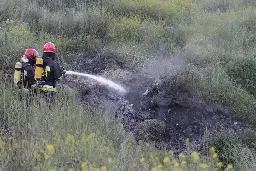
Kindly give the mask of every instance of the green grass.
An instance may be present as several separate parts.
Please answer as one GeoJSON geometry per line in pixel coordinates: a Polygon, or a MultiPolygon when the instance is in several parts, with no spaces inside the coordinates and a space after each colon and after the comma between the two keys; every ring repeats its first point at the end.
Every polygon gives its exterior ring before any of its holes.
{"type": "Polygon", "coordinates": [[[224,161],[228,161],[234,163],[236,169],[239,170],[254,170],[256,165],[255,160],[255,152],[256,148],[255,143],[255,131],[249,129],[242,133],[241,134],[243,135],[237,135],[233,132],[222,131],[220,134],[209,137],[208,141],[210,146],[214,146],[218,149],[217,153],[218,153],[221,160],[224,161]]]}
{"type": "MultiPolygon", "coordinates": [[[[177,76],[199,95],[207,100],[222,104],[230,108],[236,117],[255,123],[256,119],[255,96],[255,56],[256,34],[255,29],[256,6],[254,0],[218,0],[214,1],[206,0],[165,0],[131,0],[89,1],[79,0],[75,2],[67,0],[63,1],[37,0],[32,2],[28,0],[1,0],[0,5],[0,69],[2,80],[0,84],[0,122],[2,128],[8,128],[11,134],[7,136],[3,136],[0,142],[1,156],[1,167],[6,170],[51,170],[67,170],[71,167],[75,170],[80,170],[84,167],[98,168],[112,170],[149,170],[159,166],[158,171],[162,167],[175,168],[163,163],[164,157],[170,157],[173,163],[174,159],[171,155],[157,150],[150,146],[139,146],[135,144],[133,137],[123,131],[119,123],[100,110],[93,113],[75,97],[76,91],[64,88],[58,94],[58,102],[53,109],[49,110],[43,100],[39,98],[32,99],[32,107],[26,107],[25,101],[18,101],[18,92],[12,86],[11,80],[14,64],[23,54],[25,47],[35,47],[40,51],[45,42],[52,41],[57,45],[57,49],[61,62],[69,61],[67,54],[77,54],[114,53],[119,59],[128,64],[143,66],[144,62],[168,54],[176,56],[185,63],[185,70],[177,76]],[[44,148],[51,143],[54,148],[54,153],[44,148]]],[[[217,138],[211,142],[236,142],[233,149],[226,148],[219,151],[220,155],[227,154],[223,160],[227,163],[232,161],[236,170],[253,170],[255,166],[255,145],[247,139],[254,140],[254,130],[245,136],[233,137],[221,141],[217,138]]],[[[215,170],[216,162],[211,159],[202,157],[200,162],[208,163],[208,170],[215,170]]],[[[188,164],[190,170],[199,167],[199,163],[188,164]]],[[[214,145],[219,149],[218,143],[214,145]]]]}
{"type": "Polygon", "coordinates": [[[0,95],[1,99],[0,108],[2,122],[1,124],[2,128],[0,140],[0,161],[2,170],[48,170],[52,169],[59,170],[66,170],[70,169],[79,170],[97,170],[97,168],[112,170],[148,170],[152,169],[169,170],[176,170],[181,169],[181,163],[183,160],[183,167],[187,167],[191,169],[200,168],[200,164],[206,163],[211,170],[217,170],[217,161],[211,157],[201,156],[201,158],[190,156],[191,152],[189,150],[185,155],[188,157],[182,157],[179,161],[174,157],[172,151],[165,150],[161,151],[155,149],[152,145],[144,144],[138,145],[130,134],[125,132],[120,123],[110,118],[108,113],[104,113],[99,109],[97,113],[92,113],[86,110],[87,106],[80,103],[74,90],[64,89],[60,90],[57,98],[57,102],[49,109],[43,98],[37,97],[32,98],[28,108],[26,99],[18,100],[19,92],[10,86],[8,79],[2,76],[1,79],[6,81],[1,83],[0,95]]]}

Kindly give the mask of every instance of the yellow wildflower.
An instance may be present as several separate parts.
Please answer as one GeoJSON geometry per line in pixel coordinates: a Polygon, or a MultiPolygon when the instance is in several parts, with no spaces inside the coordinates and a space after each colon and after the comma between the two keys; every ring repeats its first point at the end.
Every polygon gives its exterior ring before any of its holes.
{"type": "Polygon", "coordinates": [[[84,169],[88,166],[87,165],[84,161],[81,165],[82,169],[84,169]]]}
{"type": "Polygon", "coordinates": [[[141,157],[143,158],[140,158],[140,163],[144,163],[145,159],[146,158],[141,157]]]}
{"type": "Polygon", "coordinates": [[[67,134],[67,136],[65,140],[65,144],[67,145],[70,144],[74,144],[75,142],[75,137],[73,135],[69,134],[67,134]]]}
{"type": "Polygon", "coordinates": [[[54,146],[51,144],[47,144],[46,147],[47,151],[48,151],[52,153],[54,152],[54,146]]]}
{"type": "Polygon", "coordinates": [[[169,157],[165,157],[163,160],[164,165],[165,164],[170,163],[170,161],[169,157]]]}
{"type": "Polygon", "coordinates": [[[199,154],[198,153],[194,151],[195,152],[192,152],[191,156],[193,161],[199,161],[200,159],[199,154]]]}
{"type": "Polygon", "coordinates": [[[218,154],[217,153],[213,153],[212,157],[213,159],[217,159],[218,158],[218,154]]]}
{"type": "Polygon", "coordinates": [[[90,139],[95,137],[95,133],[90,133],[92,134],[89,134],[88,138],[90,139]]]}
{"type": "Polygon", "coordinates": [[[175,160],[172,161],[174,167],[179,167],[179,163],[175,160]]]}
{"type": "Polygon", "coordinates": [[[182,167],[186,167],[187,166],[187,162],[186,161],[182,161],[181,164],[182,167]]]}
{"type": "Polygon", "coordinates": [[[209,150],[210,153],[215,153],[215,148],[213,147],[212,146],[209,150]]]}
{"type": "Polygon", "coordinates": [[[155,167],[156,168],[151,168],[151,171],[158,171],[159,169],[155,167]]]}
{"type": "Polygon", "coordinates": [[[208,165],[204,163],[202,163],[198,166],[200,166],[200,168],[204,169],[208,168],[208,165]]]}
{"type": "Polygon", "coordinates": [[[102,166],[101,169],[101,171],[107,171],[107,170],[106,166],[102,166]]]}
{"type": "Polygon", "coordinates": [[[113,160],[110,156],[108,159],[108,163],[111,164],[113,163],[113,160]]]}
{"type": "Polygon", "coordinates": [[[164,168],[163,167],[162,163],[161,165],[160,163],[157,167],[160,169],[164,168]]]}
{"type": "Polygon", "coordinates": [[[34,152],[34,158],[38,160],[40,159],[40,155],[36,152],[34,152]]]}
{"type": "Polygon", "coordinates": [[[233,169],[233,165],[232,164],[228,164],[227,166],[227,170],[228,169],[232,170],[233,169]]]}
{"type": "Polygon", "coordinates": [[[180,153],[179,156],[180,160],[185,160],[186,157],[184,153],[180,153]]]}
{"type": "Polygon", "coordinates": [[[223,164],[222,162],[218,162],[217,165],[218,168],[220,168],[224,165],[223,164]]]}

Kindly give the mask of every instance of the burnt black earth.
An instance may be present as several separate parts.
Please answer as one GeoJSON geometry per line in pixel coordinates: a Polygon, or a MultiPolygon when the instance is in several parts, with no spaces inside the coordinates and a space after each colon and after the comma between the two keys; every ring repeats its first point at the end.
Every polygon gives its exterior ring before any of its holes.
{"type": "Polygon", "coordinates": [[[213,134],[223,129],[231,129],[239,132],[243,126],[242,122],[232,117],[231,111],[221,105],[206,101],[197,96],[188,83],[180,78],[179,72],[173,75],[166,75],[156,78],[151,75],[134,68],[127,66],[114,57],[108,56],[95,56],[93,57],[81,57],[79,72],[91,73],[104,76],[114,81],[126,86],[129,91],[124,97],[105,87],[85,78],[66,78],[68,85],[77,88],[81,95],[82,100],[94,107],[101,107],[108,113],[121,121],[127,131],[131,131],[134,134],[137,141],[143,141],[155,143],[157,147],[162,148],[162,147],[171,149],[178,153],[186,148],[186,140],[188,137],[190,144],[190,148],[197,149],[202,145],[206,129],[208,134],[213,134]]]}

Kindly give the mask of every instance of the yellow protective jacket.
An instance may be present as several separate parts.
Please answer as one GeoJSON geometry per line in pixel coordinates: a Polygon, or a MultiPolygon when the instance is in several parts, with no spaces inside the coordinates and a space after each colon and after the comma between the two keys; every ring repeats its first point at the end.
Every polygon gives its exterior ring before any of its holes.
{"type": "Polygon", "coordinates": [[[33,65],[24,57],[22,57],[20,62],[17,62],[15,66],[14,78],[14,82],[16,86],[20,88],[31,89],[32,87],[36,82],[34,75],[35,69],[33,65]]]}

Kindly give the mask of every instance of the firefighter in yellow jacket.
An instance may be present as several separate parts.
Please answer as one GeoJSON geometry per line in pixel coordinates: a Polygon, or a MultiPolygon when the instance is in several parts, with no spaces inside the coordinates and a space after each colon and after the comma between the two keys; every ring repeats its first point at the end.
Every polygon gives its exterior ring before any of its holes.
{"type": "Polygon", "coordinates": [[[37,80],[39,84],[39,88],[42,93],[48,98],[48,100],[52,101],[56,92],[56,82],[60,79],[63,74],[65,74],[65,71],[61,69],[60,65],[56,62],[56,48],[54,44],[50,42],[49,42],[45,44],[43,48],[43,53],[42,58],[38,58],[37,62],[36,63],[36,69],[35,73],[36,79],[37,80]]]}
{"type": "Polygon", "coordinates": [[[35,76],[35,66],[37,57],[39,57],[38,51],[36,49],[32,48],[27,48],[23,56],[20,61],[21,62],[17,62],[15,66],[14,79],[14,83],[17,88],[21,89],[25,92],[32,92],[31,90],[35,87],[36,83],[35,76]]]}

